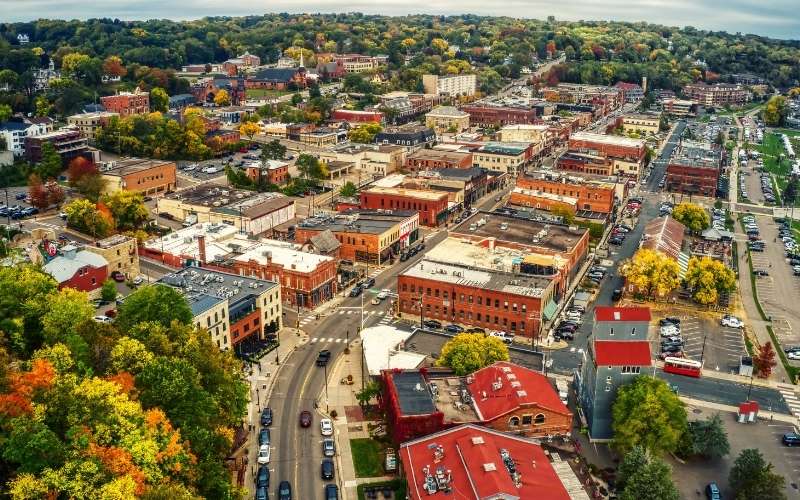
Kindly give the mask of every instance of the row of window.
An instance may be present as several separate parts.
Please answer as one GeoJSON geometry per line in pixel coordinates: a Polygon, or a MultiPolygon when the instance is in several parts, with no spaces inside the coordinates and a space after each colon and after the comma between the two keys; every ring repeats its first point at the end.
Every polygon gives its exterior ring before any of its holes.
{"type": "Polygon", "coordinates": [[[517,427],[521,425],[525,426],[532,425],[541,425],[545,423],[545,415],[541,413],[534,415],[523,415],[521,419],[517,416],[514,416],[509,419],[509,427],[517,427]]]}
{"type": "MultiPolygon", "coordinates": [[[[489,297],[477,296],[453,293],[451,298],[455,301],[471,304],[484,305],[491,308],[494,302],[494,308],[501,308],[501,303],[499,299],[494,299],[494,301],[489,297]]],[[[441,291],[437,288],[432,290],[430,287],[425,288],[421,286],[417,287],[412,283],[410,287],[410,293],[414,293],[418,292],[429,297],[440,297],[445,300],[450,300],[450,293],[446,290],[441,291]]],[[[512,312],[517,312],[518,308],[518,303],[510,303],[507,301],[503,301],[502,306],[504,310],[508,311],[510,306],[512,312]]],[[[527,313],[527,304],[520,304],[521,313],[527,313]]],[[[409,288],[404,282],[401,287],[402,292],[407,292],[409,288]]]]}
{"type": "MultiPolygon", "coordinates": [[[[502,327],[516,333],[518,325],[520,332],[524,332],[526,324],[524,320],[519,321],[519,325],[514,321],[509,321],[508,317],[479,313],[475,313],[474,316],[472,311],[466,311],[459,309],[443,307],[436,305],[432,307],[427,303],[425,309],[425,314],[430,317],[435,317],[447,320],[454,320],[458,319],[459,322],[470,324],[482,324],[488,327],[502,327]]],[[[418,303],[415,301],[401,301],[401,310],[418,310],[418,303]]]]}

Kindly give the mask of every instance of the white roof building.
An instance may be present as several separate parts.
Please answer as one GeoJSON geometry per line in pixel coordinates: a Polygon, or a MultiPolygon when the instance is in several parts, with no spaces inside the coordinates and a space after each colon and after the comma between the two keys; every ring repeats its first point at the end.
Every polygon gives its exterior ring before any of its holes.
{"type": "Polygon", "coordinates": [[[390,325],[379,325],[361,330],[362,352],[365,368],[369,375],[376,377],[380,375],[381,370],[396,369],[415,369],[421,366],[426,358],[425,354],[410,352],[403,350],[405,341],[412,335],[413,331],[401,330],[390,325]]]}

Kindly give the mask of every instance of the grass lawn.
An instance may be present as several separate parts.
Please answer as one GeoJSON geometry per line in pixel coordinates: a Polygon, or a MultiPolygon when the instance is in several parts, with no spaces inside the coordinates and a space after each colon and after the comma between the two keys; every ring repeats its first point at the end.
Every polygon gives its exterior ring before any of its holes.
{"type": "Polygon", "coordinates": [[[289,94],[293,92],[275,90],[265,89],[247,89],[246,94],[248,99],[254,99],[273,98],[278,97],[289,94]]]}
{"type": "Polygon", "coordinates": [[[369,438],[350,439],[351,451],[356,477],[373,477],[384,475],[383,466],[384,457],[383,454],[383,447],[381,443],[369,438]]]}

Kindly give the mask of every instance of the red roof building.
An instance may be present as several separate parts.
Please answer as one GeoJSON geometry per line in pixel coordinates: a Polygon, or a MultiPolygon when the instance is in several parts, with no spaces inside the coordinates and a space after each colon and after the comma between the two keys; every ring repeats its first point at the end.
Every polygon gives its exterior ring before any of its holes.
{"type": "Polygon", "coordinates": [[[331,119],[345,121],[351,123],[381,123],[383,119],[383,113],[379,112],[361,111],[356,110],[336,109],[331,114],[331,119]]]}
{"type": "Polygon", "coordinates": [[[651,366],[651,355],[649,343],[645,341],[595,341],[594,346],[595,358],[597,366],[651,366]]]}
{"type": "Polygon", "coordinates": [[[650,309],[642,307],[615,307],[599,306],[595,308],[595,321],[602,321],[645,322],[649,322],[651,319],[650,309]]]}
{"type": "Polygon", "coordinates": [[[505,499],[566,500],[582,496],[579,492],[568,492],[558,474],[540,446],[532,440],[472,425],[463,425],[401,444],[400,457],[408,484],[407,496],[412,500],[445,499],[460,500],[505,499]]]}

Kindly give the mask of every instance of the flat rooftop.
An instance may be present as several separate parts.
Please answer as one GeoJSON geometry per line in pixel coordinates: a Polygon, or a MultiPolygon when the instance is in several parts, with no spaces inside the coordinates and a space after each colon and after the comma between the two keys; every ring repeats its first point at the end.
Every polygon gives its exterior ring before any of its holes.
{"type": "Polygon", "coordinates": [[[234,189],[214,184],[202,184],[192,188],[167,195],[165,199],[178,200],[185,204],[209,207],[212,211],[223,214],[256,218],[268,214],[286,206],[293,204],[294,200],[280,193],[268,192],[262,193],[246,190],[234,189]]]}
{"type": "Polygon", "coordinates": [[[364,193],[389,196],[400,196],[430,201],[438,201],[442,199],[444,195],[440,192],[431,190],[415,189],[399,187],[372,187],[362,192],[364,193]]]}
{"type": "Polygon", "coordinates": [[[621,184],[625,182],[617,182],[616,178],[607,176],[578,172],[571,172],[542,170],[526,173],[523,178],[526,179],[541,180],[550,182],[579,185],[587,185],[597,188],[602,188],[613,189],[617,183],[621,184]]]}
{"type": "Polygon", "coordinates": [[[447,151],[439,149],[422,149],[408,155],[406,159],[422,160],[445,161],[459,162],[472,153],[468,152],[452,151],[447,151]]]}
{"type": "Polygon", "coordinates": [[[394,385],[398,398],[398,403],[403,414],[406,415],[424,415],[431,414],[437,411],[431,392],[425,379],[419,371],[404,371],[391,374],[394,385]]]}
{"type": "Polygon", "coordinates": [[[553,252],[567,253],[572,251],[583,236],[587,233],[588,229],[577,227],[571,227],[555,224],[550,224],[533,220],[481,211],[472,215],[460,224],[451,229],[450,234],[456,237],[460,235],[476,237],[493,237],[500,241],[505,241],[549,250],[553,252]],[[477,227],[472,232],[469,227],[473,224],[477,227]],[[503,224],[507,225],[507,229],[500,229],[503,224]],[[483,220],[483,224],[478,223],[483,220]]]}
{"type": "Polygon", "coordinates": [[[335,260],[331,257],[301,251],[299,246],[292,243],[266,239],[252,239],[240,233],[236,227],[228,224],[206,224],[200,223],[176,231],[161,238],[147,241],[144,246],[153,251],[162,251],[167,254],[198,259],[200,254],[198,243],[199,236],[205,236],[206,261],[221,263],[233,261],[246,262],[253,260],[265,266],[269,260],[287,269],[292,269],[305,273],[313,272],[323,262],[335,260]]]}
{"type": "Polygon", "coordinates": [[[343,232],[367,234],[382,234],[400,222],[416,215],[415,211],[396,210],[379,212],[375,210],[351,209],[334,216],[325,214],[307,218],[297,225],[298,228],[317,231],[331,230],[333,232],[343,232]]]}
{"type": "Polygon", "coordinates": [[[628,147],[643,148],[645,144],[644,140],[628,138],[628,137],[600,134],[585,132],[578,132],[570,135],[570,140],[577,140],[607,144],[628,147]]]}
{"type": "Polygon", "coordinates": [[[116,234],[100,240],[96,241],[95,246],[99,248],[107,249],[130,241],[132,237],[122,234],[116,234]]]}
{"type": "Polygon", "coordinates": [[[517,156],[525,152],[530,147],[531,143],[521,142],[489,142],[480,147],[479,151],[485,153],[517,156]]]}
{"type": "Polygon", "coordinates": [[[201,268],[186,268],[163,276],[157,283],[167,285],[180,291],[187,300],[195,316],[213,307],[227,299],[230,307],[279,285],[275,282],[242,276],[201,268]]]}
{"type": "Polygon", "coordinates": [[[436,387],[434,402],[436,408],[444,414],[446,422],[460,423],[477,422],[481,420],[474,407],[473,403],[464,403],[461,396],[463,390],[467,390],[467,386],[460,377],[455,375],[445,376],[430,375],[428,380],[431,385],[436,387]]]}
{"type": "Polygon", "coordinates": [[[669,160],[669,164],[683,165],[704,168],[719,169],[721,165],[721,153],[711,148],[710,144],[684,141],[681,146],[675,149],[669,160]]]}
{"type": "Polygon", "coordinates": [[[152,159],[145,159],[132,158],[128,159],[117,160],[115,165],[106,171],[100,172],[104,175],[108,175],[121,176],[167,166],[175,167],[175,163],[171,161],[152,159]]]}
{"type": "Polygon", "coordinates": [[[547,254],[532,254],[532,252],[503,246],[499,244],[495,245],[494,251],[490,251],[488,247],[468,240],[451,236],[445,239],[427,252],[425,257],[438,262],[455,262],[479,269],[507,272],[514,272],[514,268],[528,256],[537,255],[537,259],[540,263],[559,268],[566,264],[565,260],[557,255],[547,254]]]}
{"type": "Polygon", "coordinates": [[[455,107],[451,106],[441,106],[434,108],[425,116],[428,116],[450,118],[459,118],[468,117],[469,113],[462,111],[455,107]]]}

